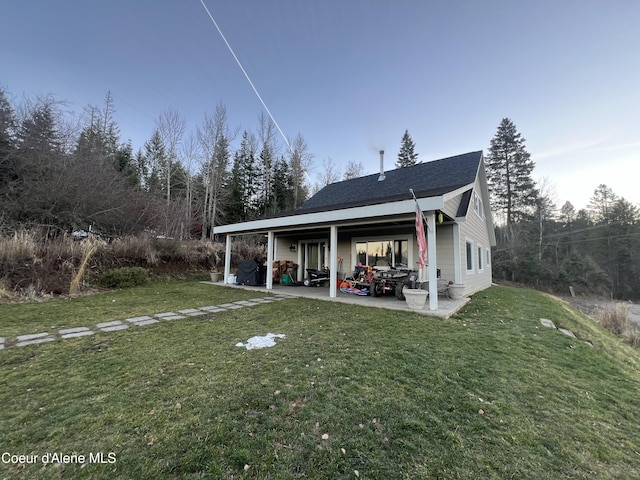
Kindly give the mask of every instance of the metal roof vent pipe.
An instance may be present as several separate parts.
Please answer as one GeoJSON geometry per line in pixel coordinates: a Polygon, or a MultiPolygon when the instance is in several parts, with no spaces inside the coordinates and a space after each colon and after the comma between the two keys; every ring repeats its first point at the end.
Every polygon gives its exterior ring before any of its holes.
{"type": "Polygon", "coordinates": [[[378,180],[378,181],[382,181],[386,179],[384,172],[384,150],[380,150],[379,152],[380,156],[380,174],[378,180]]]}

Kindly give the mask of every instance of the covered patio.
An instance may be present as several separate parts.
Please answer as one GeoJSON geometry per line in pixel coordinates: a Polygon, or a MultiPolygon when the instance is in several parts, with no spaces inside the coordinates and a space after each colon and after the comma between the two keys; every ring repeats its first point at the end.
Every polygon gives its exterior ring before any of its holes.
{"type": "Polygon", "coordinates": [[[387,309],[402,312],[412,312],[446,319],[453,315],[465,305],[471,299],[467,297],[457,300],[439,296],[438,301],[438,308],[430,311],[428,301],[424,309],[419,311],[409,309],[406,302],[398,300],[395,296],[389,295],[377,297],[354,295],[337,290],[336,297],[328,296],[329,287],[315,287],[291,286],[275,284],[269,289],[264,286],[257,286],[235,285],[222,282],[203,282],[214,285],[218,285],[230,288],[236,288],[273,294],[315,299],[353,305],[387,309]]]}

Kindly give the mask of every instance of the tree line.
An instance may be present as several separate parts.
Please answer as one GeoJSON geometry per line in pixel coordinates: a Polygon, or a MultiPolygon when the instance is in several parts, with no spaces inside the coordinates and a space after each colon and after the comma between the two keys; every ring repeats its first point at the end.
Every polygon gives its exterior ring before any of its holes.
{"type": "Polygon", "coordinates": [[[5,233],[21,228],[45,230],[50,235],[88,228],[112,236],[138,233],[145,230],[177,238],[213,238],[213,226],[220,224],[247,220],[296,208],[309,196],[308,172],[313,157],[302,135],[289,139],[287,149],[279,143],[274,123],[261,114],[255,131],[230,128],[225,105],[219,103],[212,114],[207,113],[193,132],[186,132],[186,122],[178,111],[169,108],[156,119],[152,135],[138,151],[134,152],[131,141],[121,141],[119,128],[114,119],[115,103],[109,92],[101,107],[87,106],[81,115],[69,114],[64,104],[51,96],[24,100],[18,105],[12,104],[5,90],[0,87],[0,223],[5,233]],[[240,147],[233,152],[232,144],[239,137],[240,147]]]}
{"type": "Polygon", "coordinates": [[[640,212],[637,206],[618,195],[603,183],[596,188],[587,207],[578,210],[568,201],[561,206],[557,205],[552,186],[546,180],[536,183],[532,177],[534,163],[525,146],[525,140],[509,118],[504,118],[498,127],[485,159],[492,206],[496,223],[497,245],[493,253],[493,278],[506,280],[567,293],[571,285],[578,292],[596,293],[619,299],[640,299],[640,212]]]}
{"type": "MultiPolygon", "coordinates": [[[[194,131],[187,132],[185,120],[176,110],[169,109],[158,115],[151,137],[134,153],[131,141],[122,141],[114,116],[116,104],[108,92],[101,107],[87,106],[80,116],[68,113],[63,103],[50,96],[12,103],[4,89],[0,87],[0,235],[23,229],[44,231],[49,237],[79,229],[90,229],[112,236],[136,234],[145,231],[176,238],[212,239],[215,225],[245,221],[297,208],[319,187],[340,180],[363,175],[362,164],[350,161],[343,173],[337,170],[329,159],[324,161],[319,183],[313,184],[309,179],[313,156],[301,133],[289,141],[286,148],[279,142],[274,122],[260,114],[255,130],[230,128],[225,105],[219,102],[212,114],[207,113],[194,131]]],[[[525,146],[525,140],[507,117],[500,124],[485,157],[497,241],[492,264],[494,278],[565,292],[569,286],[618,298],[639,298],[640,286],[640,209],[604,185],[597,186],[587,208],[576,210],[569,201],[559,207],[549,184],[532,180],[534,164],[525,146]]],[[[406,129],[398,153],[397,169],[412,165],[419,161],[413,140],[406,129]]]]}

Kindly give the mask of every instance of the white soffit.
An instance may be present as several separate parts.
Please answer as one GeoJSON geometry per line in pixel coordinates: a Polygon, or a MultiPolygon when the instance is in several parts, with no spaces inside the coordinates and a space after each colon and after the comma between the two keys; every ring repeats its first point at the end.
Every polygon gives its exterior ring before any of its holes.
{"type": "MultiPolygon", "coordinates": [[[[214,233],[218,234],[233,233],[240,233],[252,231],[266,231],[274,228],[306,226],[316,224],[327,224],[360,219],[373,219],[386,216],[411,213],[415,211],[415,203],[413,199],[408,200],[341,209],[312,213],[291,215],[282,217],[270,218],[214,227],[214,233]]],[[[423,211],[443,209],[444,203],[443,196],[418,199],[418,203],[423,211]]]]}

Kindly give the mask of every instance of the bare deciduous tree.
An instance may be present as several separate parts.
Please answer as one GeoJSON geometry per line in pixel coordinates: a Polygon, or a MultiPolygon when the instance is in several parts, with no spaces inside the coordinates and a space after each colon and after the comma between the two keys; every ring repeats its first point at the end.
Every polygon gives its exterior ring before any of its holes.
{"type": "Polygon", "coordinates": [[[356,162],[353,160],[348,162],[345,171],[343,175],[344,180],[355,178],[362,176],[364,172],[364,168],[361,162],[356,162]]]}
{"type": "Polygon", "coordinates": [[[313,156],[309,151],[308,145],[300,133],[290,143],[291,147],[290,154],[290,163],[293,179],[294,208],[296,208],[304,202],[308,189],[306,186],[306,181],[308,178],[308,172],[311,166],[313,156]]]}
{"type": "Polygon", "coordinates": [[[206,114],[203,123],[197,130],[198,140],[202,148],[203,156],[202,174],[205,187],[202,216],[202,238],[213,238],[213,229],[221,212],[221,199],[227,175],[229,160],[229,143],[238,132],[231,132],[228,125],[226,108],[221,102],[217,105],[213,118],[206,114]]]}
{"type": "Polygon", "coordinates": [[[166,184],[166,201],[168,206],[171,200],[171,179],[174,164],[179,161],[177,157],[177,151],[185,131],[185,120],[176,109],[168,109],[161,113],[156,122],[156,127],[164,143],[166,152],[165,178],[166,184]]]}

